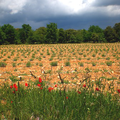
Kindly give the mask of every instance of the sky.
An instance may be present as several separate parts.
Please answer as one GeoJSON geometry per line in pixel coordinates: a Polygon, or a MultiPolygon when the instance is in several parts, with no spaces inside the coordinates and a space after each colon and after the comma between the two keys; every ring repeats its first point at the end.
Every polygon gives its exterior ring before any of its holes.
{"type": "Polygon", "coordinates": [[[40,27],[45,27],[50,23],[56,23],[58,28],[69,29],[86,29],[86,30],[92,25],[97,25],[103,29],[104,29],[108,26],[114,27],[115,23],[120,23],[120,0],[0,0],[0,26],[4,25],[5,24],[10,24],[14,26],[16,28],[21,28],[23,24],[29,24],[32,28],[34,30],[40,27]]]}

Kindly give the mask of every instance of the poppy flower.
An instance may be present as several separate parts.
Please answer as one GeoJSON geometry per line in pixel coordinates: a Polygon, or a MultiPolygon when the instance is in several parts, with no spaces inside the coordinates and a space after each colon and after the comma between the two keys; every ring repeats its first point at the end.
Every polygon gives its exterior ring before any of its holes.
{"type": "Polygon", "coordinates": [[[119,92],[117,93],[120,93],[120,89],[116,90],[119,92]]]}
{"type": "Polygon", "coordinates": [[[13,87],[17,89],[18,88],[16,84],[13,84],[13,87]]]}
{"type": "Polygon", "coordinates": [[[15,91],[12,92],[15,93],[15,91]]]}
{"type": "Polygon", "coordinates": [[[39,82],[42,83],[42,80],[39,76],[39,82]]]}
{"type": "Polygon", "coordinates": [[[77,90],[78,94],[82,94],[80,93],[82,92],[78,91],[77,90]]]}
{"type": "Polygon", "coordinates": [[[68,99],[68,97],[65,98],[68,99]]]}
{"type": "Polygon", "coordinates": [[[10,102],[13,103],[13,101],[10,102]]]}
{"type": "Polygon", "coordinates": [[[28,87],[28,83],[25,83],[25,86],[28,87]]]}
{"type": "Polygon", "coordinates": [[[57,87],[57,84],[54,86],[57,87]]]}
{"type": "Polygon", "coordinates": [[[96,88],[96,91],[99,91],[99,88],[96,88]]]}
{"type": "Polygon", "coordinates": [[[40,89],[42,90],[44,88],[41,87],[40,89]]]}
{"type": "Polygon", "coordinates": [[[83,86],[84,87],[86,87],[85,83],[83,86]]]}
{"type": "Polygon", "coordinates": [[[41,87],[41,84],[37,84],[38,87],[41,87]]]}
{"type": "Polygon", "coordinates": [[[51,90],[55,89],[53,87],[49,87],[48,89],[50,93],[51,91],[51,90]]]}
{"type": "Polygon", "coordinates": [[[18,91],[17,87],[15,90],[16,91],[18,91]]]}
{"type": "Polygon", "coordinates": [[[10,88],[12,89],[13,87],[11,84],[10,88]]]}

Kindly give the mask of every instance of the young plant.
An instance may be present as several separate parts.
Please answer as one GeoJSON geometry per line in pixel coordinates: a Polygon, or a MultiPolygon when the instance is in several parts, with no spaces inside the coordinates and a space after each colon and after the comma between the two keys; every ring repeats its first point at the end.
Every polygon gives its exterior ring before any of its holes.
{"type": "Polygon", "coordinates": [[[0,63],[0,67],[6,67],[7,63],[1,62],[0,63]]]}
{"type": "Polygon", "coordinates": [[[66,63],[65,61],[65,66],[70,66],[70,62],[68,60],[66,63]]]}
{"type": "Polygon", "coordinates": [[[112,66],[112,61],[108,61],[107,63],[106,61],[107,66],[112,66]]]}
{"type": "Polygon", "coordinates": [[[53,62],[51,62],[50,65],[53,66],[57,66],[57,61],[53,62]]]}
{"type": "Polygon", "coordinates": [[[31,62],[29,60],[26,64],[26,67],[31,67],[31,62]]]}

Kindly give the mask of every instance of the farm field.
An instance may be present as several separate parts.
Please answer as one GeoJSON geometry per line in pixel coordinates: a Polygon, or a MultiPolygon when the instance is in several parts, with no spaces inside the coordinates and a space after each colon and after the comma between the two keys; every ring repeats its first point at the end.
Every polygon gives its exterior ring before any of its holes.
{"type": "Polygon", "coordinates": [[[20,84],[25,84],[25,82],[34,81],[40,77],[41,77],[44,82],[45,80],[47,84],[51,86],[54,86],[54,84],[58,84],[59,87],[63,86],[63,85],[59,84],[63,81],[64,81],[64,85],[68,89],[74,88],[78,88],[82,84],[88,84],[89,81],[96,84],[94,85],[97,86],[102,89],[101,86],[103,84],[105,85],[105,89],[108,90],[110,86],[114,87],[115,92],[119,87],[120,89],[120,43],[110,43],[102,44],[104,43],[94,44],[89,44],[85,43],[87,44],[51,44],[29,45],[1,45],[0,48],[0,84],[7,82],[11,84],[14,80],[15,79],[20,80],[20,84]],[[87,81],[83,79],[87,79],[88,81],[87,81]]]}
{"type": "Polygon", "coordinates": [[[85,120],[93,120],[97,119],[102,120],[118,120],[120,117],[120,113],[117,111],[120,111],[120,43],[109,44],[111,43],[107,44],[61,44],[23,45],[4,45],[0,46],[0,110],[0,119],[5,120],[5,119],[16,120],[27,120],[25,119],[34,120],[51,120],[55,119],[64,120],[78,120],[76,119],[85,120]]]}

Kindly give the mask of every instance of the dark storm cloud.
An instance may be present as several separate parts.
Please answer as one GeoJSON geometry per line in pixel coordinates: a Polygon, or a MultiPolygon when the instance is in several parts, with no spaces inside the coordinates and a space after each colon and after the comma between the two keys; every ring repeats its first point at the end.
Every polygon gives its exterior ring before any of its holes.
{"type": "Polygon", "coordinates": [[[120,1],[116,0],[103,1],[103,0],[77,0],[29,0],[2,0],[2,4],[0,4],[0,25],[7,24],[9,24],[8,23],[12,25],[16,28],[20,28],[23,24],[30,24],[31,26],[34,30],[42,26],[45,26],[51,22],[57,23],[58,27],[59,28],[70,29],[68,28],[79,29],[87,29],[92,25],[97,25],[101,27],[101,28],[105,28],[107,26],[113,26],[115,23],[120,22],[120,1]]]}
{"type": "Polygon", "coordinates": [[[95,0],[95,3],[94,1],[93,5],[98,6],[102,6],[115,5],[120,5],[120,0],[95,0]]]}
{"type": "Polygon", "coordinates": [[[53,20],[51,17],[50,21],[53,22],[57,23],[58,27],[58,28],[71,29],[87,29],[92,25],[97,25],[101,27],[103,29],[104,29],[108,26],[109,26],[113,27],[115,23],[119,22],[120,18],[120,16],[116,17],[108,17],[104,15],[94,14],[93,12],[93,15],[89,14],[87,14],[79,16],[75,16],[75,15],[58,18],[57,16],[57,18],[53,18],[53,20]]]}

